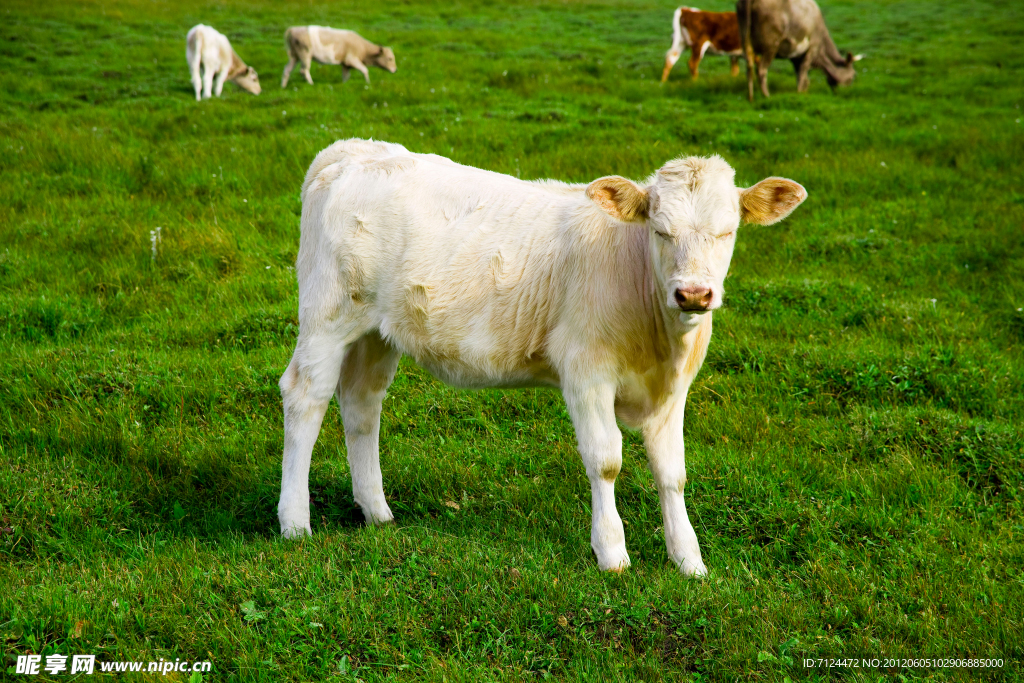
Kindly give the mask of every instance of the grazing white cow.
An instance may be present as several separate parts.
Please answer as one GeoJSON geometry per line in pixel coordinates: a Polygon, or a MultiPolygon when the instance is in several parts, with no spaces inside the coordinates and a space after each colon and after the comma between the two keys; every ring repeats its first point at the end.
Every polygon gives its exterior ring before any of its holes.
{"type": "Polygon", "coordinates": [[[401,145],[353,139],[335,143],[316,156],[305,178],[297,269],[300,328],[295,352],[280,382],[284,407],[284,453],[279,518],[284,537],[311,533],[308,482],[311,453],[332,394],[341,407],[355,499],[370,525],[394,519],[383,492],[378,447],[381,405],[403,352],[448,384],[464,387],[558,386],[565,399],[592,490],[592,546],[601,569],[619,571],[629,565],[622,523],[614,503],[614,483],[621,466],[621,435],[616,421],[642,432],[661,502],[668,553],[685,575],[707,572],[684,503],[683,415],[686,393],[704,359],[712,328],[711,311],[719,307],[740,220],[765,225],[784,219],[807,195],[802,185],[772,176],[745,190],[734,187],[734,170],[718,156],[673,159],[640,185],[617,175],[599,178],[587,185],[525,180],[464,166],[439,156],[410,153],[401,145]]]}
{"type": "Polygon", "coordinates": [[[259,95],[261,91],[257,72],[251,66],[247,66],[233,50],[227,37],[209,26],[199,24],[189,30],[186,39],[186,56],[197,101],[202,97],[211,98],[211,88],[216,96],[221,97],[224,80],[231,80],[245,90],[255,95],[259,95]]]}

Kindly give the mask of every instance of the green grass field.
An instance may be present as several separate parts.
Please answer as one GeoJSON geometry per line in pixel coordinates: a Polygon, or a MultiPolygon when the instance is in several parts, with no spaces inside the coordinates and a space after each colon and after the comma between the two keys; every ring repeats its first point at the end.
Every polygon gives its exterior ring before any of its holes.
{"type": "Polygon", "coordinates": [[[775,64],[771,99],[747,103],[745,77],[730,78],[727,59],[708,57],[695,84],[680,62],[666,86],[658,83],[670,35],[671,2],[338,2],[5,1],[0,9],[0,623],[4,670],[13,678],[18,654],[95,654],[99,660],[211,660],[207,681],[401,681],[1018,680],[1024,675],[1024,157],[1024,5],[991,1],[822,0],[839,49],[867,53],[853,86],[831,94],[820,71],[800,96],[789,64],[775,64]],[[589,488],[561,397],[555,391],[454,392],[405,360],[383,409],[382,467],[396,526],[366,529],[352,500],[338,409],[329,411],[311,466],[314,537],[293,543],[279,541],[276,517],[282,438],[279,380],[296,339],[296,259],[302,175],[316,153],[337,138],[379,138],[515,176],[585,182],[610,173],[642,178],[674,156],[719,153],[736,168],[740,184],[779,174],[803,183],[810,199],[780,226],[742,228],[706,364],[690,394],[687,414],[688,504],[711,575],[703,581],[684,580],[666,556],[657,497],[638,436],[627,434],[617,495],[634,566],[620,576],[598,573],[589,545],[589,488]],[[312,88],[295,73],[287,90],[279,88],[285,27],[311,23],[351,28],[396,50],[398,71],[342,83],[340,68],[314,65],[312,88]],[[195,103],[184,58],[184,33],[200,21],[217,27],[261,76],[264,92],[256,98],[227,83],[222,99],[195,103]],[[1001,657],[1003,668],[807,669],[805,657],[1001,657]]]}

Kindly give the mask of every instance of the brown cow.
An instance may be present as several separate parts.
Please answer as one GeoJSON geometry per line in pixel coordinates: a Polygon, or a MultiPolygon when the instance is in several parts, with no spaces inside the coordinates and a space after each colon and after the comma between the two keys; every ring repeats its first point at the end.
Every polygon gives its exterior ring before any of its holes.
{"type": "Polygon", "coordinates": [[[673,40],[671,48],[666,54],[666,61],[662,79],[663,84],[667,79],[670,72],[685,47],[690,47],[691,55],[688,64],[693,79],[697,80],[699,64],[706,51],[716,55],[730,55],[732,76],[739,74],[738,58],[742,53],[742,46],[736,14],[731,12],[707,12],[687,7],[680,7],[675,12],[673,18],[673,40]]]}
{"type": "Polygon", "coordinates": [[[797,77],[799,92],[805,92],[809,85],[809,72],[812,67],[822,69],[826,74],[830,87],[850,84],[856,75],[852,64],[863,55],[842,55],[831,38],[820,9],[814,0],[737,0],[737,14],[748,70],[748,96],[751,102],[754,97],[754,69],[756,64],[758,78],[763,95],[769,97],[767,76],[772,60],[776,57],[789,59],[793,64],[797,77]]]}

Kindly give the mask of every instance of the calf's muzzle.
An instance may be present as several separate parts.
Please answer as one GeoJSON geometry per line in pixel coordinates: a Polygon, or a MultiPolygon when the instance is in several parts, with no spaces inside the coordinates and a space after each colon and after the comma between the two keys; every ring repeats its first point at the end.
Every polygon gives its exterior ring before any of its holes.
{"type": "Polygon", "coordinates": [[[681,310],[686,311],[705,311],[710,309],[713,298],[712,288],[699,286],[687,286],[676,290],[675,295],[676,302],[681,310]]]}

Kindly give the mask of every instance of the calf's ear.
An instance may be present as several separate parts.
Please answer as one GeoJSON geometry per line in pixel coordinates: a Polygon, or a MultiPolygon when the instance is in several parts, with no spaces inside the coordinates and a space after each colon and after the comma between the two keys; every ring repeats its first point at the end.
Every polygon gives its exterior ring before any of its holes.
{"type": "Polygon", "coordinates": [[[770,177],[745,190],[738,187],[741,219],[746,222],[762,225],[771,225],[785,218],[807,198],[807,192],[800,184],[788,179],[777,177],[770,177]]]}
{"type": "Polygon", "coordinates": [[[648,219],[651,199],[647,191],[641,188],[631,181],[619,176],[608,176],[595,180],[586,187],[586,196],[612,217],[625,222],[641,222],[648,219]]]}

